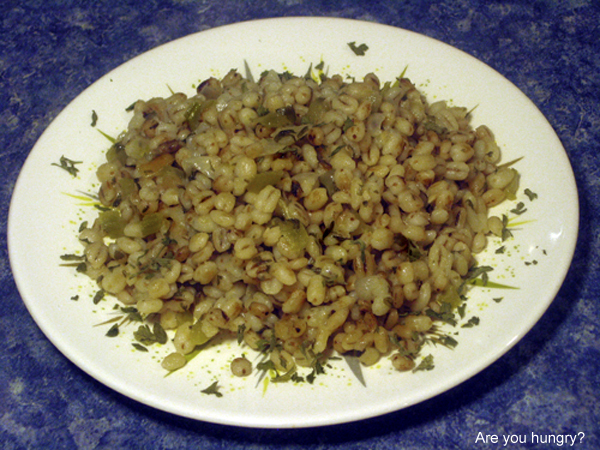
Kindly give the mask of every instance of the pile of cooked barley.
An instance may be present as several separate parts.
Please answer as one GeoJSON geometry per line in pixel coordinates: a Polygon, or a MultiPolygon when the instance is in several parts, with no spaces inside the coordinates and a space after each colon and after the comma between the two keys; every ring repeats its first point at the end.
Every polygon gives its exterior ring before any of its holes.
{"type": "MultiPolygon", "coordinates": [[[[85,248],[86,273],[125,305],[134,306],[148,323],[158,323],[164,330],[174,330],[174,352],[163,361],[164,369],[175,370],[186,364],[185,355],[216,336],[228,333],[253,349],[266,350],[274,368],[284,373],[296,366],[310,366],[318,356],[332,351],[359,354],[362,364],[371,365],[389,354],[395,369],[412,370],[425,335],[435,329],[436,319],[462,305],[464,279],[475,264],[474,255],[484,249],[488,234],[502,235],[503,221],[487,212],[513,192],[519,177],[514,169],[497,165],[501,154],[488,127],[470,128],[468,110],[440,101],[430,104],[406,77],[383,85],[373,73],[360,82],[339,76],[303,77],[267,71],[256,82],[232,71],[221,80],[211,78],[200,84],[192,98],[181,93],[134,103],[129,127],[107,153],[107,162],[98,167],[99,197],[105,207],[91,227],[84,227],[79,237],[85,248]]],[[[232,366],[234,374],[245,375],[253,369],[245,358],[237,358],[232,366]]]]}

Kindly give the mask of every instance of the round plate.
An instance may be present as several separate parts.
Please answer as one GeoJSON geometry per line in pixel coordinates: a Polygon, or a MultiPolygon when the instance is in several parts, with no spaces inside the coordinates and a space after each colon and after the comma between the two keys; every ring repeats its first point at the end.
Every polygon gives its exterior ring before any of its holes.
{"type": "Polygon", "coordinates": [[[514,85],[480,61],[441,42],[411,32],[372,23],[330,18],[282,18],[241,23],[208,30],[168,43],[139,56],[108,73],[78,96],[49,126],[31,152],[18,179],[10,207],[8,237],[12,271],[23,299],[39,327],[60,351],[88,374],[115,390],[148,405],[183,416],[218,423],[252,427],[305,427],[354,421],[401,409],[446,391],[484,369],[516,344],[543,314],[559,290],[571,262],[578,228],[578,198],[572,170],[565,152],[552,128],[534,105],[514,85]],[[492,129],[503,152],[503,162],[524,157],[513,166],[522,174],[518,198],[493,213],[507,215],[513,237],[503,241],[491,238],[486,252],[479,256],[479,264],[493,266],[489,281],[517,288],[477,287],[471,290],[463,323],[474,316],[479,318],[478,326],[445,328],[459,343],[454,349],[428,345],[423,352],[434,356],[434,370],[401,373],[393,370],[387,358],[363,371],[367,387],[360,385],[342,359],[334,361],[313,383],[269,383],[256,377],[234,378],[227,367],[233,358],[249,350],[227,341],[204,350],[183,369],[166,377],[158,362],[170,351],[169,345],[151,347],[148,353],[133,349],[132,334],[138,325],[123,326],[118,337],[105,337],[109,324],[99,325],[116,316],[112,298],[93,304],[94,284],[71,267],[61,267],[60,255],[82,252],[76,237],[79,224],[97,214],[83,193],[97,191],[95,172],[110,144],[105,135],[115,137],[126,128],[130,114],[124,110],[136,100],[170,96],[171,90],[193,95],[196,84],[210,76],[222,77],[233,67],[245,73],[245,63],[256,77],[267,68],[303,75],[322,61],[327,74],[338,73],[359,78],[372,71],[383,81],[392,81],[404,72],[431,101],[443,99],[473,110],[473,125],[486,124],[492,129]],[[80,162],[76,178],[56,166],[62,156],[80,162]],[[217,380],[221,397],[200,392],[217,380]],[[361,57],[351,49],[350,42],[369,47],[361,57]],[[522,201],[523,215],[511,212],[522,201]],[[91,126],[93,110],[98,117],[96,127],[91,126]]]}

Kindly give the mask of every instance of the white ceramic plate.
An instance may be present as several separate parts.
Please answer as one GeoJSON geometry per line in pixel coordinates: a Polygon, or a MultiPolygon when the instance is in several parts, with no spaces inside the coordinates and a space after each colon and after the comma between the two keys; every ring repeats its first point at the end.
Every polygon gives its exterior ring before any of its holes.
{"type": "Polygon", "coordinates": [[[326,18],[286,18],[242,23],[201,32],[169,43],[143,54],[107,74],[82,93],[54,120],[29,155],[16,184],[10,210],[8,235],[11,263],[20,294],[38,325],[60,351],[87,373],[114,390],[148,405],[183,416],[218,423],[252,427],[305,427],[354,421],[401,409],[446,391],[484,369],[516,344],[547,309],[563,282],[574,251],[578,226],[578,201],[573,174],[567,156],[552,128],[533,104],[510,82],[481,62],[445,44],[411,32],[372,23],[326,18]],[[235,344],[222,344],[203,352],[184,369],[166,377],[158,362],[169,350],[168,346],[146,353],[132,350],[131,327],[112,339],[104,336],[109,326],[93,326],[112,317],[112,299],[93,306],[94,287],[90,280],[60,265],[59,255],[81,251],[75,235],[80,221],[94,216],[94,210],[70,195],[94,190],[95,171],[110,143],[97,130],[115,136],[126,128],[129,114],[123,110],[136,100],[169,95],[170,90],[193,94],[196,83],[210,76],[221,76],[236,66],[244,74],[244,59],[256,76],[268,68],[303,75],[310,65],[324,60],[326,71],[361,77],[372,70],[382,81],[393,80],[403,72],[426,94],[429,100],[445,99],[474,110],[474,125],[487,124],[494,132],[506,161],[525,156],[515,167],[523,174],[518,201],[524,201],[528,211],[514,220],[513,238],[503,243],[492,240],[480,263],[496,267],[489,279],[520,288],[516,290],[473,289],[468,303],[467,318],[478,315],[481,324],[472,328],[456,328],[459,344],[453,351],[439,346],[424,349],[434,355],[435,370],[412,373],[394,372],[387,360],[364,371],[367,389],[357,382],[342,361],[338,361],[312,384],[271,383],[266,386],[255,377],[239,379],[231,376],[227,363],[243,351],[235,344]],[[62,155],[82,163],[76,179],[53,165],[62,155]],[[218,379],[222,398],[199,392],[218,379]],[[348,45],[349,41],[369,46],[365,56],[356,56],[348,45]],[[522,192],[527,187],[539,196],[531,202],[522,192]],[[90,127],[92,109],[99,115],[96,128],[90,127]],[[494,253],[503,244],[507,252],[494,253]]]}

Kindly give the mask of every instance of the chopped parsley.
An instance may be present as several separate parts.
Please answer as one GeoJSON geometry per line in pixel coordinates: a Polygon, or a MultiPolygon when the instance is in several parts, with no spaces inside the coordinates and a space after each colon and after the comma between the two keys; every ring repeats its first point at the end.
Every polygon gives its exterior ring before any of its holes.
{"type": "Polygon", "coordinates": [[[91,126],[94,127],[95,127],[97,123],[98,119],[98,116],[95,110],[92,110],[92,114],[91,119],[92,117],[91,126]]]}

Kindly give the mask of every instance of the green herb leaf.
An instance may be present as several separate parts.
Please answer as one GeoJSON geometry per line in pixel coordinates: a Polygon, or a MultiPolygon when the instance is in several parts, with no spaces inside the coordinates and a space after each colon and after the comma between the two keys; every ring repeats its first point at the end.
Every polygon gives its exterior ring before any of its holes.
{"type": "Polygon", "coordinates": [[[305,382],[303,381],[305,381],[304,377],[300,376],[297,372],[294,372],[291,377],[291,381],[295,383],[305,382]]]}
{"type": "Polygon", "coordinates": [[[74,161],[65,157],[66,156],[62,156],[60,157],[58,165],[57,163],[53,163],[50,165],[56,166],[66,171],[74,177],[76,176],[79,171],[79,169],[75,167],[76,164],[80,164],[83,162],[81,161],[74,161]]]}
{"type": "Polygon", "coordinates": [[[522,214],[527,211],[527,207],[526,209],[525,206],[523,202],[519,202],[516,206],[517,207],[513,209],[509,212],[515,213],[514,214],[518,215],[522,214]]]}
{"type": "Polygon", "coordinates": [[[85,260],[85,256],[84,255],[68,254],[64,254],[60,256],[60,259],[64,261],[83,261],[85,260]]]}
{"type": "Polygon", "coordinates": [[[434,367],[433,359],[433,355],[430,354],[423,358],[419,365],[414,368],[413,371],[414,372],[423,370],[426,371],[432,370],[434,367]]]}
{"type": "Polygon", "coordinates": [[[131,321],[135,321],[140,322],[144,321],[142,316],[135,307],[129,307],[122,307],[120,308],[123,313],[127,314],[126,320],[131,321]]]}
{"type": "Polygon", "coordinates": [[[527,188],[524,190],[525,196],[526,194],[530,201],[534,201],[533,200],[538,198],[538,194],[531,191],[531,190],[527,188]]]}
{"type": "Polygon", "coordinates": [[[159,322],[156,322],[153,326],[153,332],[157,343],[162,344],[166,344],[168,339],[168,337],[164,329],[159,322]]]}
{"type": "Polygon", "coordinates": [[[296,372],[296,367],[292,367],[291,369],[284,374],[280,375],[278,373],[275,377],[271,378],[271,381],[277,383],[286,382],[291,380],[293,376],[296,372]]]}
{"type": "Polygon", "coordinates": [[[340,151],[347,146],[345,145],[347,144],[342,144],[337,147],[331,152],[330,157],[331,158],[340,151]]]}
{"type": "Polygon", "coordinates": [[[119,333],[119,328],[118,324],[115,324],[107,331],[106,336],[109,337],[116,337],[119,333]]]}
{"type": "Polygon", "coordinates": [[[254,78],[251,71],[250,67],[247,61],[247,60],[244,59],[245,78],[249,81],[252,82],[254,82],[254,78]]]}
{"type": "Polygon", "coordinates": [[[478,317],[474,316],[470,318],[467,323],[464,324],[460,327],[465,328],[470,328],[479,324],[480,323],[480,319],[478,317]]]}
{"type": "Polygon", "coordinates": [[[92,119],[91,126],[94,127],[96,126],[98,120],[98,116],[95,110],[92,110],[92,119]]]}
{"type": "Polygon", "coordinates": [[[93,298],[93,304],[97,304],[104,298],[105,292],[103,289],[99,289],[101,290],[97,291],[93,298]]]}
{"type": "Polygon", "coordinates": [[[342,129],[344,132],[346,131],[353,126],[354,126],[354,122],[351,118],[347,118],[344,123],[342,127],[342,129]]]}
{"type": "Polygon", "coordinates": [[[132,343],[132,345],[136,350],[144,352],[148,352],[148,349],[144,346],[138,343],[132,343]]]}
{"type": "Polygon", "coordinates": [[[166,333],[160,324],[158,322],[153,325],[152,331],[149,326],[145,324],[140,326],[137,331],[134,332],[134,338],[141,343],[145,345],[151,345],[155,343],[165,344],[167,341],[167,337],[166,333]]]}
{"type": "Polygon", "coordinates": [[[451,306],[447,303],[443,303],[440,312],[437,312],[431,309],[427,309],[425,312],[427,316],[434,320],[438,320],[449,324],[454,326],[458,323],[455,318],[455,314],[451,311],[443,307],[446,305],[451,306]]]}
{"type": "Polygon", "coordinates": [[[482,287],[490,288],[505,289],[520,289],[517,287],[508,285],[495,282],[487,280],[484,285],[484,282],[480,279],[469,280],[468,284],[475,286],[482,287]]]}
{"type": "Polygon", "coordinates": [[[270,353],[277,348],[281,347],[281,344],[278,343],[276,338],[274,334],[271,336],[269,340],[265,339],[262,339],[257,342],[257,349],[262,353],[266,354],[270,353]]]}
{"type": "Polygon", "coordinates": [[[457,311],[461,319],[465,317],[466,303],[467,302],[465,302],[457,308],[457,311]]]}
{"type": "Polygon", "coordinates": [[[488,272],[492,271],[494,267],[488,266],[473,266],[468,272],[466,278],[467,281],[471,282],[480,277],[484,286],[486,285],[489,279],[488,272]]]}
{"type": "Polygon", "coordinates": [[[203,390],[201,390],[201,393],[209,395],[214,395],[219,398],[223,396],[223,395],[219,390],[218,381],[213,382],[210,386],[203,390]]]}
{"type": "Polygon", "coordinates": [[[358,46],[356,46],[356,41],[348,43],[348,45],[353,52],[358,56],[364,56],[369,47],[364,43],[363,43],[358,46]]]}
{"type": "Polygon", "coordinates": [[[266,360],[268,361],[263,361],[257,364],[256,367],[257,370],[266,372],[271,370],[276,371],[276,368],[272,360],[266,360]]]}
{"type": "Polygon", "coordinates": [[[508,216],[504,214],[503,213],[502,220],[502,226],[503,224],[501,236],[502,236],[502,241],[504,241],[509,238],[513,236],[511,231],[508,228],[508,216]]]}
{"type": "Polygon", "coordinates": [[[116,139],[104,132],[98,129],[98,132],[101,134],[108,140],[113,144],[115,144],[117,141],[117,139],[116,139]]]}
{"type": "Polygon", "coordinates": [[[409,261],[413,262],[418,260],[420,259],[422,254],[421,250],[417,244],[411,240],[408,240],[408,255],[409,261]]]}
{"type": "Polygon", "coordinates": [[[356,240],[354,240],[353,243],[355,243],[359,245],[360,247],[361,260],[364,266],[365,265],[366,267],[366,245],[362,240],[358,239],[356,240]]]}
{"type": "Polygon", "coordinates": [[[238,326],[237,331],[237,343],[240,344],[243,342],[245,330],[246,330],[246,325],[244,324],[242,324],[238,326]]]}
{"type": "Polygon", "coordinates": [[[155,342],[154,336],[148,325],[141,325],[138,330],[134,332],[134,338],[143,344],[147,345],[155,342]]]}
{"type": "Polygon", "coordinates": [[[454,348],[458,345],[458,341],[450,336],[448,335],[444,335],[437,338],[433,339],[434,343],[436,341],[442,345],[443,345],[450,348],[454,348]]]}

